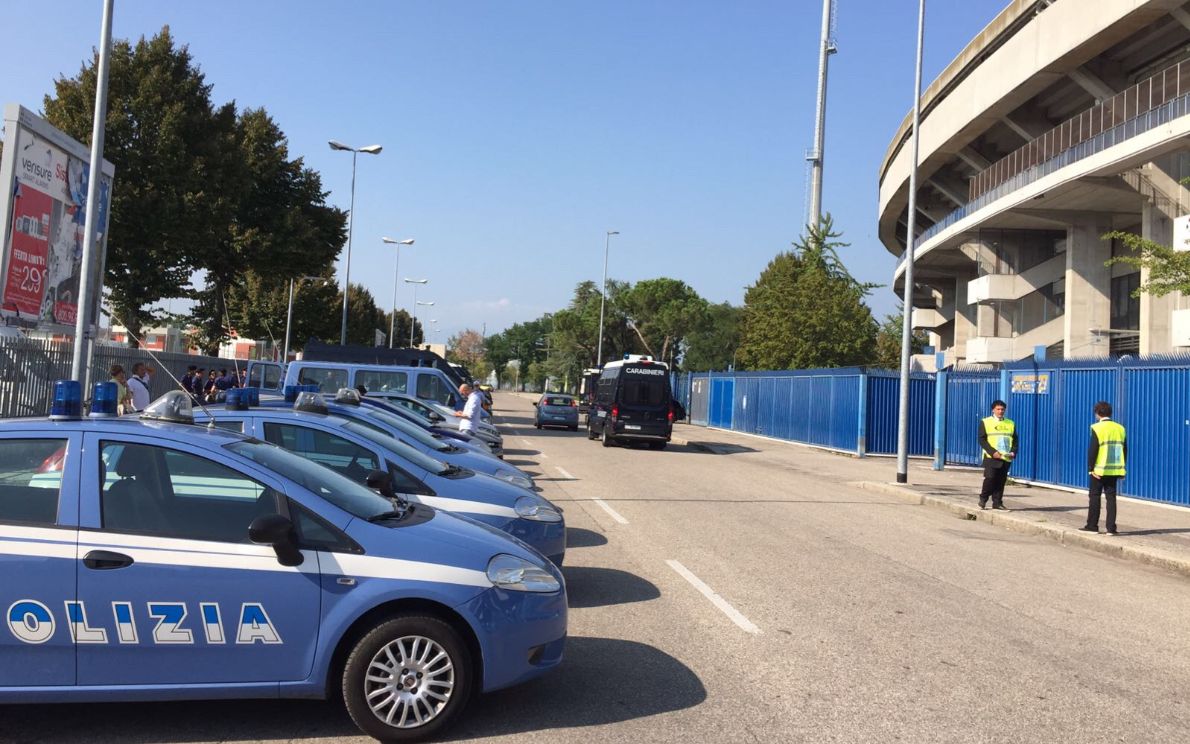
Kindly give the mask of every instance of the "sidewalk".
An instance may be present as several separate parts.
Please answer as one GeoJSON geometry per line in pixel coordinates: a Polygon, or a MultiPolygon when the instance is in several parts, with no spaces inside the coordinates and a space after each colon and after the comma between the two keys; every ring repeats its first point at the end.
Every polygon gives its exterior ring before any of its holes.
{"type": "MultiPolygon", "coordinates": [[[[983,475],[980,469],[949,466],[943,471],[934,471],[929,460],[911,459],[908,484],[895,484],[896,462],[890,457],[857,457],[778,440],[684,424],[674,427],[673,443],[731,456],[752,457],[761,456],[794,457],[801,466],[847,484],[992,525],[1129,560],[1170,570],[1190,577],[1190,509],[1127,498],[1118,499],[1118,537],[1081,532],[1077,529],[1086,523],[1087,495],[1051,488],[1010,483],[1003,501],[1010,511],[979,510],[977,502],[983,475]]],[[[1103,526],[1105,507],[1101,512],[1100,530],[1103,526]]]]}

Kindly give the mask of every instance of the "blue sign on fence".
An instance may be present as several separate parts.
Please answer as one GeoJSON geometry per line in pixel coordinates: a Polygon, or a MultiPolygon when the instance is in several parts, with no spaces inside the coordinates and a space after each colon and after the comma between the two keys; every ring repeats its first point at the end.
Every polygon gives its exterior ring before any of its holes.
{"type": "Polygon", "coordinates": [[[1043,395],[1049,395],[1050,372],[1026,373],[1013,372],[1010,379],[1011,389],[1012,394],[1043,395]]]}

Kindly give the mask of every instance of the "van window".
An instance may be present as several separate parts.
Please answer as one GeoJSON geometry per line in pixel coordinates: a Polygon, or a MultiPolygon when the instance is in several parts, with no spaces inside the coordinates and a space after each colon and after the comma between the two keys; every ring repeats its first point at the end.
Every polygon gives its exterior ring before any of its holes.
{"type": "Polygon", "coordinates": [[[298,385],[317,384],[322,392],[334,393],[347,386],[347,370],[341,369],[318,367],[302,367],[299,371],[298,385]]]}
{"type": "Polygon", "coordinates": [[[628,379],[621,385],[620,400],[624,405],[635,406],[664,406],[668,397],[664,383],[659,381],[640,381],[628,379]]]}
{"type": "Polygon", "coordinates": [[[281,386],[282,371],[280,365],[266,364],[254,364],[251,369],[248,381],[248,385],[264,389],[279,389],[281,386]]]}
{"type": "Polygon", "coordinates": [[[368,393],[407,393],[407,372],[364,370],[358,370],[355,376],[355,386],[363,385],[368,393]]]}
{"type": "Polygon", "coordinates": [[[428,374],[418,374],[417,379],[417,397],[426,400],[432,400],[444,405],[452,405],[453,397],[452,391],[436,376],[428,374]]]}

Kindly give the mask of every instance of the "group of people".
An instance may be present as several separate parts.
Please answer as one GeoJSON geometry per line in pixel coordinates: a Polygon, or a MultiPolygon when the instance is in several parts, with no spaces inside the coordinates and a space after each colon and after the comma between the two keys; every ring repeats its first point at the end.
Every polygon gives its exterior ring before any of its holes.
{"type": "Polygon", "coordinates": [[[208,370],[191,364],[180,381],[183,388],[190,392],[195,402],[216,402],[222,393],[229,389],[246,386],[247,370],[242,368],[238,372],[224,368],[208,370]]]}
{"type": "MultiPolygon", "coordinates": [[[[1112,420],[1112,405],[1105,401],[1099,401],[1094,406],[1095,423],[1091,425],[1090,438],[1087,453],[1088,481],[1088,512],[1086,524],[1079,530],[1098,533],[1101,505],[1101,499],[1106,500],[1106,534],[1117,535],[1117,513],[1116,500],[1118,483],[1126,474],[1127,445],[1125,427],[1112,420]]],[[[981,420],[979,426],[979,443],[983,453],[984,480],[979,499],[980,508],[985,509],[990,498],[993,509],[1007,510],[1003,503],[1004,489],[1010,469],[1019,449],[1019,439],[1015,423],[1005,416],[1007,406],[1004,401],[995,400],[991,408],[992,415],[981,420]]]]}
{"type": "Polygon", "coordinates": [[[155,372],[153,368],[141,362],[135,362],[132,368],[130,377],[121,364],[113,364],[109,371],[112,381],[116,383],[118,391],[117,396],[117,411],[121,414],[142,411],[149,405],[151,398],[151,389],[152,377],[155,372]]]}

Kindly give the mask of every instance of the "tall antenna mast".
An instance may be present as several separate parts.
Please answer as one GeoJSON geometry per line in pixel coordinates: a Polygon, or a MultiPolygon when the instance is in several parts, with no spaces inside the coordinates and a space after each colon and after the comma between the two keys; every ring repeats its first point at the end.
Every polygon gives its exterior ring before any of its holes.
{"type": "Polygon", "coordinates": [[[829,56],[837,52],[837,46],[834,39],[834,22],[835,0],[823,0],[818,86],[817,94],[815,134],[813,149],[808,152],[806,158],[811,163],[811,170],[809,196],[809,208],[806,221],[808,225],[817,226],[822,213],[821,204],[823,170],[828,63],[829,56]]]}

